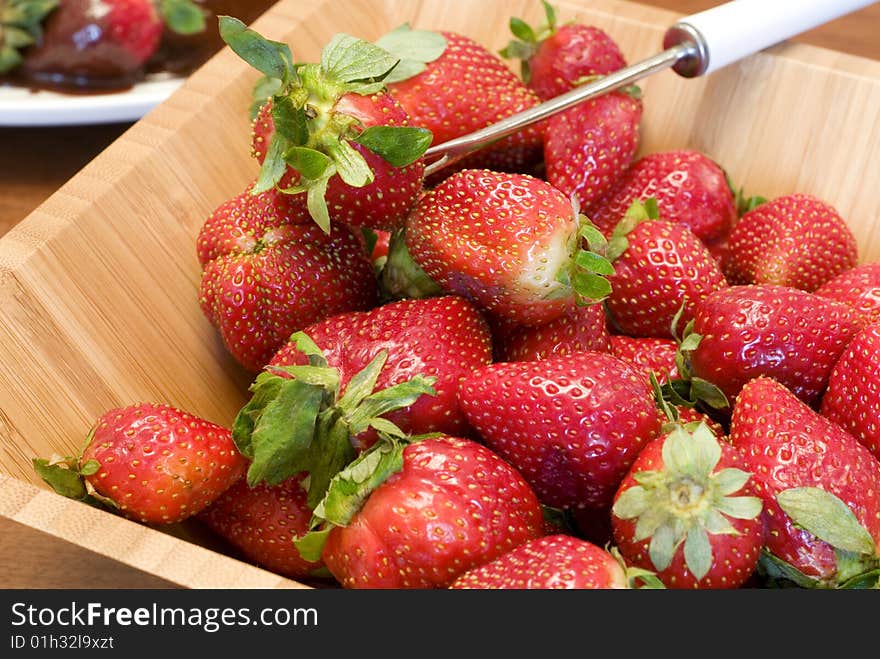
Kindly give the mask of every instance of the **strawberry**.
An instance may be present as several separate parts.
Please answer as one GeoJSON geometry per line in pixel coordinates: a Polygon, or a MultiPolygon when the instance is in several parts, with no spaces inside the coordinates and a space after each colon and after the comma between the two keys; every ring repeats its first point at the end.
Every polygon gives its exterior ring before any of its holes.
{"type": "MultiPolygon", "coordinates": [[[[460,33],[446,30],[438,33],[447,41],[441,56],[426,64],[424,70],[403,80],[388,82],[388,90],[407,112],[413,125],[431,130],[435,145],[475,131],[538,104],[541,100],[509,68],[500,57],[472,39],[460,33]]],[[[543,134],[540,125],[533,125],[522,130],[474,153],[442,172],[443,178],[457,168],[485,168],[501,171],[522,171],[541,160],[543,134]]]]}
{"type": "Polygon", "coordinates": [[[743,453],[744,468],[753,473],[757,492],[764,502],[765,552],[761,565],[768,576],[810,587],[837,587],[860,582],[863,576],[873,572],[875,584],[880,570],[880,496],[880,463],[868,449],[844,430],[809,407],[784,385],[769,377],[762,376],[749,381],[742,389],[734,404],[729,441],[743,453]]]}
{"type": "Polygon", "coordinates": [[[640,124],[642,113],[640,91],[636,86],[623,91],[615,91],[581,103],[548,119],[545,131],[544,149],[545,179],[570,197],[576,198],[583,209],[591,208],[620,178],[633,160],[640,142],[640,124]]]}
{"type": "Polygon", "coordinates": [[[542,504],[563,509],[587,508],[604,511],[610,505],[615,489],[642,447],[657,435],[661,425],[649,383],[633,366],[607,353],[585,351],[528,362],[498,362],[476,369],[460,382],[458,397],[462,410],[485,444],[519,470],[536,491],[542,504]]]}
{"type": "Polygon", "coordinates": [[[371,308],[378,301],[378,287],[372,265],[357,236],[344,224],[335,225],[327,235],[314,223],[298,201],[272,189],[254,195],[252,183],[245,191],[219,205],[202,225],[197,242],[198,257],[203,266],[198,299],[204,314],[219,332],[228,351],[246,370],[259,371],[295,331],[335,313],[371,308]]]}
{"type": "Polygon", "coordinates": [[[278,78],[277,90],[262,106],[254,120],[251,153],[261,163],[261,173],[253,192],[258,193],[279,185],[285,193],[303,196],[313,220],[327,232],[332,221],[389,231],[402,223],[407,211],[421,191],[424,167],[421,157],[431,141],[430,130],[410,125],[410,116],[388,93],[383,80],[401,60],[382,48],[346,34],[337,34],[323,47],[320,63],[293,64],[288,45],[267,40],[234,18],[221,15],[219,21],[221,37],[238,55],[267,76],[278,78]]]}
{"type": "Polygon", "coordinates": [[[611,292],[606,301],[610,321],[617,332],[631,336],[674,338],[693,316],[695,307],[710,293],[728,287],[719,265],[708,249],[686,225],[657,218],[657,210],[650,198],[647,204],[635,202],[613,232],[608,251],[615,273],[609,276],[611,292]]]}
{"type": "Polygon", "coordinates": [[[307,490],[302,483],[302,475],[296,475],[273,487],[263,482],[250,488],[245,479],[240,479],[198,516],[200,521],[238,550],[247,560],[289,578],[305,580],[320,576],[323,565],[321,561],[308,561],[302,558],[294,543],[294,539],[308,532],[312,512],[306,501],[307,490]]]}
{"type": "Polygon", "coordinates": [[[839,425],[867,447],[880,461],[880,367],[880,319],[871,325],[867,326],[850,341],[832,369],[826,390],[822,398],[820,411],[827,418],[839,425]]]}
{"type": "Polygon", "coordinates": [[[717,386],[731,402],[748,381],[761,375],[771,376],[791,389],[797,396],[810,405],[817,403],[827,384],[831,369],[848,343],[861,327],[858,317],[847,305],[794,288],[768,284],[756,284],[725,287],[712,293],[702,300],[695,310],[692,331],[686,332],[685,340],[689,345],[685,351],[690,373],[717,386]]]}
{"type": "Polygon", "coordinates": [[[756,569],[763,541],[761,518],[762,502],[755,494],[751,475],[742,469],[742,458],[734,447],[717,439],[707,425],[701,423],[693,429],[680,425],[649,443],[639,454],[615,493],[612,511],[612,526],[615,541],[622,556],[628,563],[653,571],[668,589],[728,589],[741,587],[756,569]]]}
{"type": "Polygon", "coordinates": [[[693,150],[673,150],[647,154],[633,162],[608,192],[590,208],[582,209],[605,235],[609,236],[635,200],[644,201],[652,197],[656,199],[660,216],[667,221],[684,224],[689,227],[700,240],[711,247],[725,239],[738,216],[735,196],[723,169],[706,154],[693,150]]]}
{"type": "Polygon", "coordinates": [[[511,324],[502,328],[502,323],[497,323],[494,337],[494,349],[497,361],[532,361],[558,355],[564,355],[582,351],[611,352],[611,337],[607,328],[605,308],[600,304],[577,306],[557,319],[543,325],[532,327],[511,324]]]}
{"type": "Polygon", "coordinates": [[[634,337],[614,334],[610,336],[611,353],[637,367],[644,372],[646,377],[653,372],[656,376],[660,384],[672,379],[679,377],[676,362],[676,356],[678,349],[678,343],[672,339],[653,337],[634,337]]]}
{"type": "Polygon", "coordinates": [[[880,320],[880,263],[863,263],[841,273],[832,278],[815,290],[816,295],[846,303],[859,313],[866,325],[880,320]]]}
{"type": "Polygon", "coordinates": [[[34,467],[38,474],[60,494],[92,503],[104,504],[129,518],[148,524],[167,524],[179,522],[201,512],[244,475],[247,460],[237,451],[228,429],[166,404],[141,403],[108,410],[97,419],[79,457],[34,459],[34,467]]]}
{"type": "MultiPolygon", "coordinates": [[[[383,389],[407,380],[419,374],[436,378],[433,395],[422,396],[409,407],[390,413],[387,417],[404,431],[413,433],[442,432],[463,436],[471,431],[455,397],[459,381],[473,370],[490,362],[492,358],[491,336],[486,321],[472,304],[459,296],[439,296],[425,299],[408,299],[387,303],[367,311],[338,314],[307,327],[303,330],[322,351],[329,365],[340,370],[340,386],[344,388],[381,350],[387,351],[387,361],[375,385],[383,389]]],[[[268,363],[274,367],[309,363],[307,358],[293,341],[281,348],[268,363]]],[[[353,439],[356,447],[362,450],[377,440],[375,432],[369,431],[353,439]]]]}
{"type": "Polygon", "coordinates": [[[763,203],[742,216],[731,231],[722,263],[723,270],[729,282],[736,284],[765,283],[789,286],[812,292],[833,277],[855,266],[859,257],[855,238],[845,221],[832,206],[810,194],[787,194],[763,203]]]}
{"type": "Polygon", "coordinates": [[[297,542],[320,555],[330,572],[344,588],[446,588],[465,571],[490,561],[525,542],[542,536],[545,527],[541,507],[532,489],[513,467],[476,441],[443,435],[409,443],[391,443],[383,440],[337,477],[327,496],[316,509],[317,521],[321,523],[315,548],[309,535],[297,542]],[[369,464],[379,464],[368,476],[362,473],[369,464]]]}
{"type": "Polygon", "coordinates": [[[570,91],[585,77],[609,74],[626,66],[626,61],[618,45],[608,34],[598,27],[574,21],[558,25],[555,8],[544,0],[546,23],[536,28],[517,18],[510,18],[509,27],[515,38],[500,52],[504,58],[521,59],[521,74],[523,79],[543,101],[570,91]]]}
{"type": "Polygon", "coordinates": [[[541,589],[622,589],[639,587],[640,580],[647,580],[651,574],[646,571],[628,569],[622,562],[619,555],[590,542],[568,534],[557,533],[526,542],[485,564],[467,571],[450,584],[449,589],[541,589]]]}
{"type": "Polygon", "coordinates": [[[610,272],[610,265],[598,255],[581,249],[580,240],[591,227],[586,219],[575,212],[565,195],[548,183],[530,175],[479,170],[462,170],[451,175],[420,199],[406,220],[405,244],[412,259],[443,291],[468,298],[485,312],[506,318],[518,324],[534,326],[550,322],[576,306],[580,301],[601,299],[607,292],[607,282],[600,274],[610,272]]]}

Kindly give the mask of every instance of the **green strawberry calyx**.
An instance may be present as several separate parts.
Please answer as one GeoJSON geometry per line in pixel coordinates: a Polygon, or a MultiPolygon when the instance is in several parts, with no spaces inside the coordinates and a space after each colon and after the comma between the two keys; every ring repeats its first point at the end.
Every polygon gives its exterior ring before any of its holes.
{"type": "Polygon", "coordinates": [[[574,290],[577,295],[577,304],[582,305],[601,303],[610,295],[612,289],[607,277],[614,274],[614,269],[607,255],[608,243],[601,231],[583,214],[579,214],[578,231],[573,234],[570,249],[573,257],[568,268],[561,268],[556,277],[557,281],[574,290]]]}
{"type": "Polygon", "coordinates": [[[665,584],[657,577],[655,572],[642,568],[636,566],[628,565],[620,552],[618,548],[612,546],[608,550],[625,572],[626,587],[630,589],[666,589],[665,584]]]}
{"type": "Polygon", "coordinates": [[[442,292],[441,288],[415,261],[410,254],[405,242],[405,226],[392,231],[389,239],[388,256],[379,274],[380,289],[384,298],[388,300],[409,299],[421,299],[438,295],[442,292]]]}
{"type": "Polygon", "coordinates": [[[93,428],[87,436],[83,448],[77,456],[62,456],[56,454],[47,459],[43,458],[34,458],[31,462],[36,473],[59,495],[86,503],[95,507],[111,510],[118,508],[114,501],[97,493],[87,477],[95,474],[99,471],[101,466],[98,460],[92,459],[83,462],[82,457],[83,451],[92,441],[94,434],[93,428]]]}
{"type": "Polygon", "coordinates": [[[404,81],[421,73],[427,68],[427,64],[436,60],[444,53],[448,44],[446,39],[441,33],[433,31],[413,29],[409,23],[405,23],[382,36],[373,43],[398,58],[398,63],[382,80],[387,84],[404,81]]]}
{"type": "Polygon", "coordinates": [[[387,351],[380,351],[363,370],[353,376],[342,392],[339,370],[329,365],[317,345],[303,332],[297,332],[290,338],[299,350],[308,356],[309,365],[270,366],[257,376],[250,388],[253,396],[238,413],[232,427],[233,440],[241,453],[251,461],[246,478],[251,486],[264,482],[275,485],[300,472],[308,472],[308,506],[313,509],[323,498],[332,479],[357,457],[351,439],[370,428],[389,436],[403,435],[400,429],[382,416],[388,412],[410,406],[422,395],[434,395],[434,377],[418,375],[409,380],[374,392],[377,380],[387,360],[387,351]]]}
{"type": "Polygon", "coordinates": [[[524,82],[528,83],[531,78],[531,73],[529,61],[536,53],[542,42],[555,33],[557,28],[557,20],[555,8],[545,0],[541,0],[545,13],[545,23],[536,27],[530,25],[522,19],[512,16],[509,21],[509,28],[514,38],[498,53],[505,59],[519,59],[521,63],[521,76],[524,82]]]}
{"type": "Polygon", "coordinates": [[[207,11],[191,0],[158,0],[157,8],[164,23],[170,30],[178,34],[185,35],[199,34],[205,31],[207,26],[207,11]]]}
{"type": "Polygon", "coordinates": [[[359,511],[372,492],[394,474],[403,469],[403,451],[408,445],[439,434],[406,435],[397,428],[387,428],[388,432],[380,431],[378,441],[336,474],[328,484],[325,495],[314,507],[309,530],[293,540],[303,558],[315,561],[319,560],[328,535],[333,528],[347,526],[359,511]]]}
{"type": "Polygon", "coordinates": [[[8,73],[19,66],[24,59],[21,51],[41,40],[43,32],[42,26],[44,19],[60,5],[60,0],[6,0],[0,4],[0,75],[8,73]]]}
{"type": "Polygon", "coordinates": [[[661,398],[669,403],[694,408],[711,416],[714,411],[729,409],[730,403],[723,391],[713,383],[693,374],[690,355],[697,349],[703,337],[693,330],[694,320],[688,322],[680,334],[678,330],[684,309],[683,302],[671,321],[670,332],[677,345],[675,359],[676,369],[680,375],[676,378],[668,378],[661,387],[661,398]]]}
{"type": "Polygon", "coordinates": [[[257,181],[251,194],[258,194],[278,186],[288,167],[299,173],[298,182],[282,191],[289,194],[306,193],[310,215],[325,232],[330,232],[330,217],[325,195],[329,181],[336,175],[348,186],[363,187],[373,182],[374,173],[362,155],[351,143],[358,143],[381,157],[394,167],[401,168],[416,162],[430,145],[433,137],[428,129],[410,126],[364,126],[359,118],[336,109],[337,100],[350,93],[369,96],[386,90],[385,78],[399,65],[401,59],[377,45],[343,33],[335,34],[323,49],[319,63],[294,64],[289,45],[269,40],[244,25],[240,20],[227,16],[219,16],[220,36],[229,47],[264,76],[257,84],[272,90],[271,113],[274,128],[257,181]]]}
{"type": "Polygon", "coordinates": [[[635,473],[636,485],[624,491],[613,506],[612,511],[619,519],[636,520],[634,541],[638,542],[649,539],[649,554],[653,565],[659,571],[667,570],[677,552],[681,550],[688,570],[700,581],[709,572],[714,562],[711,536],[739,534],[729,519],[754,519],[762,511],[762,500],[756,496],[738,495],[752,475],[740,469],[730,467],[715,471],[722,454],[721,446],[709,426],[701,421],[693,432],[680,425],[669,433],[662,447],[663,469],[635,473]]]}
{"type": "Polygon", "coordinates": [[[797,526],[811,533],[834,548],[836,559],[836,572],[825,579],[817,579],[803,573],[764,548],[759,565],[761,572],[771,585],[784,586],[790,584],[805,588],[836,589],[853,589],[880,588],[880,555],[874,539],[848,506],[837,496],[821,488],[808,486],[791,488],[777,492],[776,499],[778,504],[797,526]]]}

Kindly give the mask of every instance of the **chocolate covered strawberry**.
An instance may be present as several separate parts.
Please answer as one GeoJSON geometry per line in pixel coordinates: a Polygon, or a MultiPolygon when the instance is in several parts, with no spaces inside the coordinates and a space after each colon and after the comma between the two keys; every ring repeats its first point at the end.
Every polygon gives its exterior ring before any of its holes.
{"type": "Polygon", "coordinates": [[[625,361],[606,353],[584,351],[530,362],[498,362],[476,369],[460,383],[458,396],[463,411],[484,442],[519,470],[534,488],[543,504],[557,508],[606,510],[620,481],[640,450],[658,434],[661,425],[650,385],[637,369],[625,361]]]}
{"type": "Polygon", "coordinates": [[[277,90],[260,109],[253,125],[252,152],[262,166],[254,193],[280,186],[286,193],[302,195],[314,220],[327,232],[332,221],[386,230],[399,226],[421,190],[424,165],[420,157],[431,142],[431,131],[411,124],[407,111],[388,94],[383,80],[399,62],[399,58],[373,44],[339,32],[323,48],[320,62],[294,65],[288,45],[267,40],[237,20],[227,16],[220,18],[220,35],[233,50],[262,73],[280,81],[277,90]]]}
{"type": "Polygon", "coordinates": [[[880,319],[861,331],[851,340],[831,370],[827,388],[822,397],[820,410],[823,415],[843,428],[868,448],[880,461],[880,319]]]}
{"type": "Polygon", "coordinates": [[[555,533],[522,544],[488,563],[465,572],[450,585],[449,589],[536,589],[540,590],[559,589],[619,589],[649,587],[656,587],[657,582],[650,571],[627,568],[619,555],[595,544],[572,535],[555,533]]]}
{"type": "Polygon", "coordinates": [[[300,545],[317,553],[344,589],[444,588],[469,569],[485,564],[519,545],[544,535],[545,525],[541,507],[531,487],[513,467],[479,442],[444,435],[410,443],[380,441],[333,481],[325,499],[316,509],[316,532],[299,540],[300,545]]]}
{"type": "Polygon", "coordinates": [[[166,404],[142,403],[108,410],[97,419],[80,454],[69,458],[34,459],[34,467],[38,474],[60,494],[72,498],[103,504],[129,518],[148,524],[167,524],[181,521],[199,513],[215,501],[244,474],[247,462],[234,445],[230,430],[204,419],[166,404]]]}
{"type": "Polygon", "coordinates": [[[539,26],[531,26],[520,18],[510,18],[509,26],[514,38],[501,52],[502,57],[521,60],[521,74],[523,79],[537,94],[544,101],[571,90],[586,77],[609,74],[626,66],[626,60],[617,43],[601,28],[575,20],[559,24],[555,9],[550,3],[542,1],[545,12],[545,23],[539,26]]]}
{"type": "Polygon", "coordinates": [[[406,220],[405,243],[412,260],[445,292],[466,297],[484,311],[524,325],[540,325],[556,319],[580,303],[601,300],[608,292],[608,283],[603,277],[611,272],[610,265],[599,253],[585,250],[581,244],[587,231],[598,233],[585,217],[578,215],[567,197],[548,183],[530,175],[479,170],[458,170],[420,199],[406,220]]]}
{"type": "Polygon", "coordinates": [[[744,468],[753,474],[758,494],[764,501],[765,550],[762,566],[767,576],[809,587],[830,587],[876,585],[880,568],[880,463],[868,448],[847,432],[809,407],[784,385],[768,377],[757,377],[744,386],[734,405],[729,440],[742,453],[744,468]]]}
{"type": "Polygon", "coordinates": [[[657,202],[660,217],[667,221],[684,224],[702,241],[711,248],[724,241],[738,216],[736,196],[730,186],[725,172],[712,158],[700,151],[681,149],[647,154],[633,162],[611,190],[591,208],[584,210],[604,234],[609,237],[634,201],[645,201],[653,197],[657,202]]]}
{"type": "Polygon", "coordinates": [[[0,75],[11,71],[39,84],[68,90],[89,89],[106,90],[123,89],[144,78],[149,60],[158,51],[166,26],[173,33],[188,34],[205,29],[205,21],[201,10],[189,0],[102,0],[99,4],[93,0],[7,0],[0,9],[0,75]]]}
{"type": "Polygon", "coordinates": [[[641,451],[617,490],[612,510],[613,536],[621,555],[630,564],[654,571],[667,588],[685,589],[704,588],[738,588],[746,582],[756,569],[763,541],[760,498],[756,496],[751,474],[744,470],[739,452],[724,441],[719,441],[706,424],[699,424],[693,429],[676,423],[673,429],[650,443],[641,451]]]}
{"type": "Polygon", "coordinates": [[[779,196],[742,215],[731,232],[722,263],[724,273],[729,282],[736,284],[764,283],[789,286],[812,292],[832,278],[856,265],[858,258],[856,239],[846,222],[830,204],[812,195],[799,193],[779,196]]]}
{"type": "Polygon", "coordinates": [[[199,303],[204,314],[218,331],[227,350],[246,370],[259,371],[295,331],[335,313],[371,308],[378,300],[378,287],[371,262],[356,234],[346,225],[338,223],[327,234],[313,222],[305,208],[299,201],[272,189],[254,195],[251,187],[219,205],[200,228],[196,251],[203,267],[199,291],[199,303]]]}

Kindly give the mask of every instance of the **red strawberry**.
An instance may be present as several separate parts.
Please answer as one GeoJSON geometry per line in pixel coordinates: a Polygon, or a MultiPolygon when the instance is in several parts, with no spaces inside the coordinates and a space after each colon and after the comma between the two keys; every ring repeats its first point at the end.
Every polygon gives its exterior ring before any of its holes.
{"type": "Polygon", "coordinates": [[[609,354],[586,351],[529,362],[498,362],[476,369],[462,380],[458,393],[461,408],[484,442],[520,471],[536,491],[543,504],[562,509],[588,508],[601,510],[609,506],[616,487],[642,447],[657,435],[661,425],[649,383],[633,366],[609,354]]]}
{"type": "Polygon", "coordinates": [[[737,218],[736,198],[729,184],[724,170],[706,154],[692,150],[674,150],[648,154],[633,162],[614,187],[592,207],[583,209],[605,235],[609,236],[635,200],[645,201],[653,196],[657,201],[660,217],[667,221],[684,224],[690,228],[699,239],[710,247],[724,240],[737,218]]]}
{"type": "Polygon", "coordinates": [[[608,34],[598,27],[574,21],[557,25],[555,7],[544,1],[546,24],[534,29],[519,18],[510,19],[510,28],[515,38],[501,52],[503,57],[520,59],[523,78],[542,100],[547,100],[570,90],[586,77],[609,74],[626,66],[626,61],[618,45],[608,34]]]}
{"type": "Polygon", "coordinates": [[[707,248],[686,225],[657,219],[652,203],[645,206],[635,204],[614,231],[608,254],[613,263],[615,273],[607,277],[612,287],[606,303],[612,325],[620,333],[632,336],[675,338],[693,316],[695,309],[706,296],[728,286],[719,265],[707,248]]]}
{"type": "Polygon", "coordinates": [[[518,324],[535,326],[550,322],[575,307],[581,297],[601,297],[594,293],[584,282],[591,284],[600,275],[582,272],[579,257],[581,232],[587,221],[576,213],[563,193],[544,181],[529,175],[478,170],[462,170],[451,175],[421,199],[407,218],[405,244],[413,260],[442,290],[471,299],[482,311],[509,319],[518,324]]]}
{"type": "MultiPolygon", "coordinates": [[[[445,588],[467,570],[488,562],[523,543],[543,535],[544,521],[540,505],[532,490],[515,469],[487,448],[473,441],[442,435],[413,443],[402,449],[397,469],[366,496],[362,506],[331,527],[321,554],[328,569],[344,588],[445,588]]],[[[331,515],[328,497],[327,506],[317,509],[331,515]]]]}
{"type": "Polygon", "coordinates": [[[676,361],[676,355],[678,351],[678,343],[672,339],[649,337],[633,337],[622,335],[610,335],[611,353],[644,371],[646,377],[653,372],[656,376],[660,385],[671,379],[679,377],[676,361]]]}
{"type": "Polygon", "coordinates": [[[582,351],[611,352],[611,338],[607,328],[605,308],[601,303],[592,305],[577,306],[559,318],[546,324],[534,327],[514,325],[503,327],[504,323],[496,323],[496,329],[493,334],[496,361],[532,361],[558,355],[564,355],[582,351]]]}
{"type": "MultiPolygon", "coordinates": [[[[500,57],[465,35],[450,31],[441,31],[447,46],[440,57],[428,63],[423,71],[407,79],[388,83],[389,91],[408,113],[412,125],[429,129],[433,135],[433,144],[439,144],[475,131],[538,104],[540,100],[510,69],[500,57]]],[[[444,175],[459,167],[486,168],[502,171],[522,171],[541,160],[542,132],[540,126],[531,126],[474,153],[444,171],[444,175]]]]}
{"type": "Polygon", "coordinates": [[[770,576],[782,576],[801,585],[837,586],[865,572],[880,568],[880,481],[880,464],[867,448],[841,428],[813,410],[782,384],[768,377],[758,377],[745,384],[734,405],[729,441],[743,453],[745,468],[753,473],[758,494],[764,501],[765,547],[768,555],[762,563],[770,576]]]}
{"type": "Polygon", "coordinates": [[[200,304],[204,314],[218,330],[227,349],[240,364],[253,372],[261,369],[294,332],[335,313],[371,308],[378,301],[378,286],[372,265],[357,236],[344,224],[335,225],[327,235],[313,222],[299,203],[273,189],[253,196],[250,186],[246,191],[218,206],[201,228],[198,239],[198,255],[203,268],[200,286],[200,304]]]}
{"type": "Polygon", "coordinates": [[[424,166],[421,156],[432,140],[428,129],[411,126],[407,112],[388,94],[382,80],[399,64],[399,58],[375,45],[342,33],[334,35],[322,50],[320,63],[293,64],[288,45],[268,40],[228,15],[219,17],[220,35],[237,54],[262,72],[280,80],[280,87],[260,108],[254,120],[251,153],[263,165],[254,193],[276,186],[307,199],[310,215],[327,232],[332,221],[389,231],[402,223],[406,213],[421,191],[424,166]]]}
{"type": "Polygon", "coordinates": [[[856,266],[837,275],[818,288],[815,292],[819,296],[843,302],[849,305],[860,314],[866,325],[880,320],[880,263],[864,263],[856,266]]]}
{"type": "Polygon", "coordinates": [[[860,328],[859,318],[847,305],[794,288],[767,284],[728,286],[709,295],[696,307],[693,322],[693,334],[700,338],[697,346],[688,352],[692,374],[716,385],[731,402],[748,381],[761,375],[773,377],[789,388],[806,403],[815,405],[826,386],[832,368],[847,344],[860,328]]]}
{"type": "Polygon", "coordinates": [[[683,589],[706,588],[739,588],[756,570],[763,541],[761,518],[762,502],[756,497],[751,475],[742,469],[742,460],[737,450],[717,437],[702,423],[692,432],[680,425],[650,443],[641,451],[615,494],[612,517],[614,539],[623,557],[628,563],[656,572],[656,576],[669,588],[683,589]]]}
{"type": "Polygon", "coordinates": [[[847,431],[868,448],[880,461],[880,319],[873,324],[866,327],[850,341],[831,371],[827,388],[821,400],[821,413],[847,431]]]}
{"type": "Polygon", "coordinates": [[[558,589],[624,589],[636,586],[630,584],[643,573],[639,571],[631,574],[618,558],[609,551],[595,544],[571,535],[557,533],[526,542],[509,551],[490,562],[465,572],[450,585],[449,589],[537,589],[541,590],[558,589]]]}
{"type": "Polygon", "coordinates": [[[251,488],[243,478],[233,485],[218,499],[199,515],[200,520],[239,551],[247,559],[265,568],[294,579],[309,579],[315,577],[324,565],[319,561],[308,561],[303,559],[293,541],[308,531],[312,513],[306,502],[307,491],[299,474],[273,487],[262,482],[251,488]]]}
{"type": "MultiPolygon", "coordinates": [[[[474,306],[459,296],[440,296],[425,299],[410,299],[391,302],[367,311],[339,314],[307,327],[303,330],[322,351],[329,365],[339,369],[341,389],[382,350],[388,351],[387,361],[376,383],[376,388],[383,389],[405,381],[418,374],[435,377],[433,396],[424,395],[411,405],[386,416],[404,431],[416,434],[436,431],[463,436],[471,431],[455,397],[459,381],[475,369],[492,361],[491,337],[487,323],[474,306]]],[[[273,367],[309,363],[307,358],[292,341],[280,349],[270,362],[273,367]]],[[[375,442],[375,432],[369,431],[353,440],[360,450],[375,442]]]]}
{"type": "Polygon", "coordinates": [[[858,258],[856,240],[845,221],[832,206],[811,195],[805,194],[788,194],[763,203],[742,216],[731,231],[722,263],[724,273],[729,282],[736,284],[765,283],[789,286],[812,292],[831,278],[855,266],[858,258]]]}
{"type": "Polygon", "coordinates": [[[148,524],[165,524],[178,522],[201,512],[244,475],[246,460],[237,450],[228,429],[165,404],[142,403],[108,410],[97,419],[81,455],[75,458],[34,459],[34,468],[56,491],[68,497],[105,503],[127,517],[148,524]]]}
{"type": "Polygon", "coordinates": [[[547,122],[544,144],[544,161],[546,168],[546,180],[570,197],[576,198],[583,209],[591,208],[618,180],[631,163],[639,147],[642,104],[638,87],[624,91],[612,92],[581,103],[570,109],[552,116],[547,122]]]}
{"type": "MultiPolygon", "coordinates": [[[[145,63],[158,50],[163,30],[163,19],[154,0],[102,0],[99,7],[90,0],[68,0],[59,3],[46,17],[40,16],[44,23],[35,33],[38,37],[21,62],[21,70],[27,77],[54,85],[76,88],[86,85],[96,88],[115,88],[127,86],[143,77],[145,63]]],[[[38,6],[30,0],[15,0],[10,3],[12,12],[31,4],[25,11],[29,19],[38,6]]]]}

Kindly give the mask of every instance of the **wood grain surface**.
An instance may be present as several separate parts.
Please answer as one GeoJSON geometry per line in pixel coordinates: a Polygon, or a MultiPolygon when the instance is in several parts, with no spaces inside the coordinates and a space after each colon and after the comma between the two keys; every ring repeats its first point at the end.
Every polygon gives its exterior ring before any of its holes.
{"type": "MultiPolygon", "coordinates": [[[[251,377],[231,360],[197,306],[199,271],[193,243],[203,220],[217,204],[244,189],[258,169],[248,156],[246,108],[256,74],[227,50],[199,70],[169,100],[135,125],[88,129],[77,140],[49,130],[46,135],[64,157],[45,144],[42,158],[28,162],[27,134],[38,140],[40,130],[0,135],[0,207],[21,213],[0,241],[0,474],[0,516],[80,547],[92,547],[98,563],[81,565],[83,586],[108,558],[129,566],[136,581],[144,572],[188,588],[228,584],[294,588],[295,584],[170,534],[148,529],[55,495],[38,484],[30,465],[32,457],[75,452],[94,418],[110,407],[142,400],[165,401],[227,426],[243,402],[251,377]],[[49,182],[41,191],[23,172],[27,165],[49,182]],[[7,143],[22,151],[13,159],[7,143]]],[[[862,246],[862,260],[880,260],[880,209],[875,195],[864,195],[865,181],[880,181],[880,136],[874,121],[880,114],[880,61],[789,42],[702,79],[685,80],[667,71],[642,82],[645,104],[642,152],[687,147],[703,150],[724,164],[734,181],[749,193],[770,196],[793,190],[809,190],[833,203],[852,225],[862,246]]],[[[338,30],[372,39],[403,22],[462,31],[497,50],[508,39],[501,27],[511,14],[540,21],[540,4],[530,0],[473,2],[400,0],[382,3],[395,12],[378,13],[370,0],[333,1],[334,12],[314,13],[326,0],[282,0],[254,25],[267,36],[293,43],[299,58],[315,59],[323,43],[338,30]]],[[[657,7],[613,0],[556,1],[562,17],[577,17],[604,27],[619,43],[631,62],[656,52],[662,33],[678,14],[657,7]]],[[[656,3],[685,13],[700,8],[694,3],[656,3]]],[[[52,560],[23,554],[2,560],[52,560]]]]}

